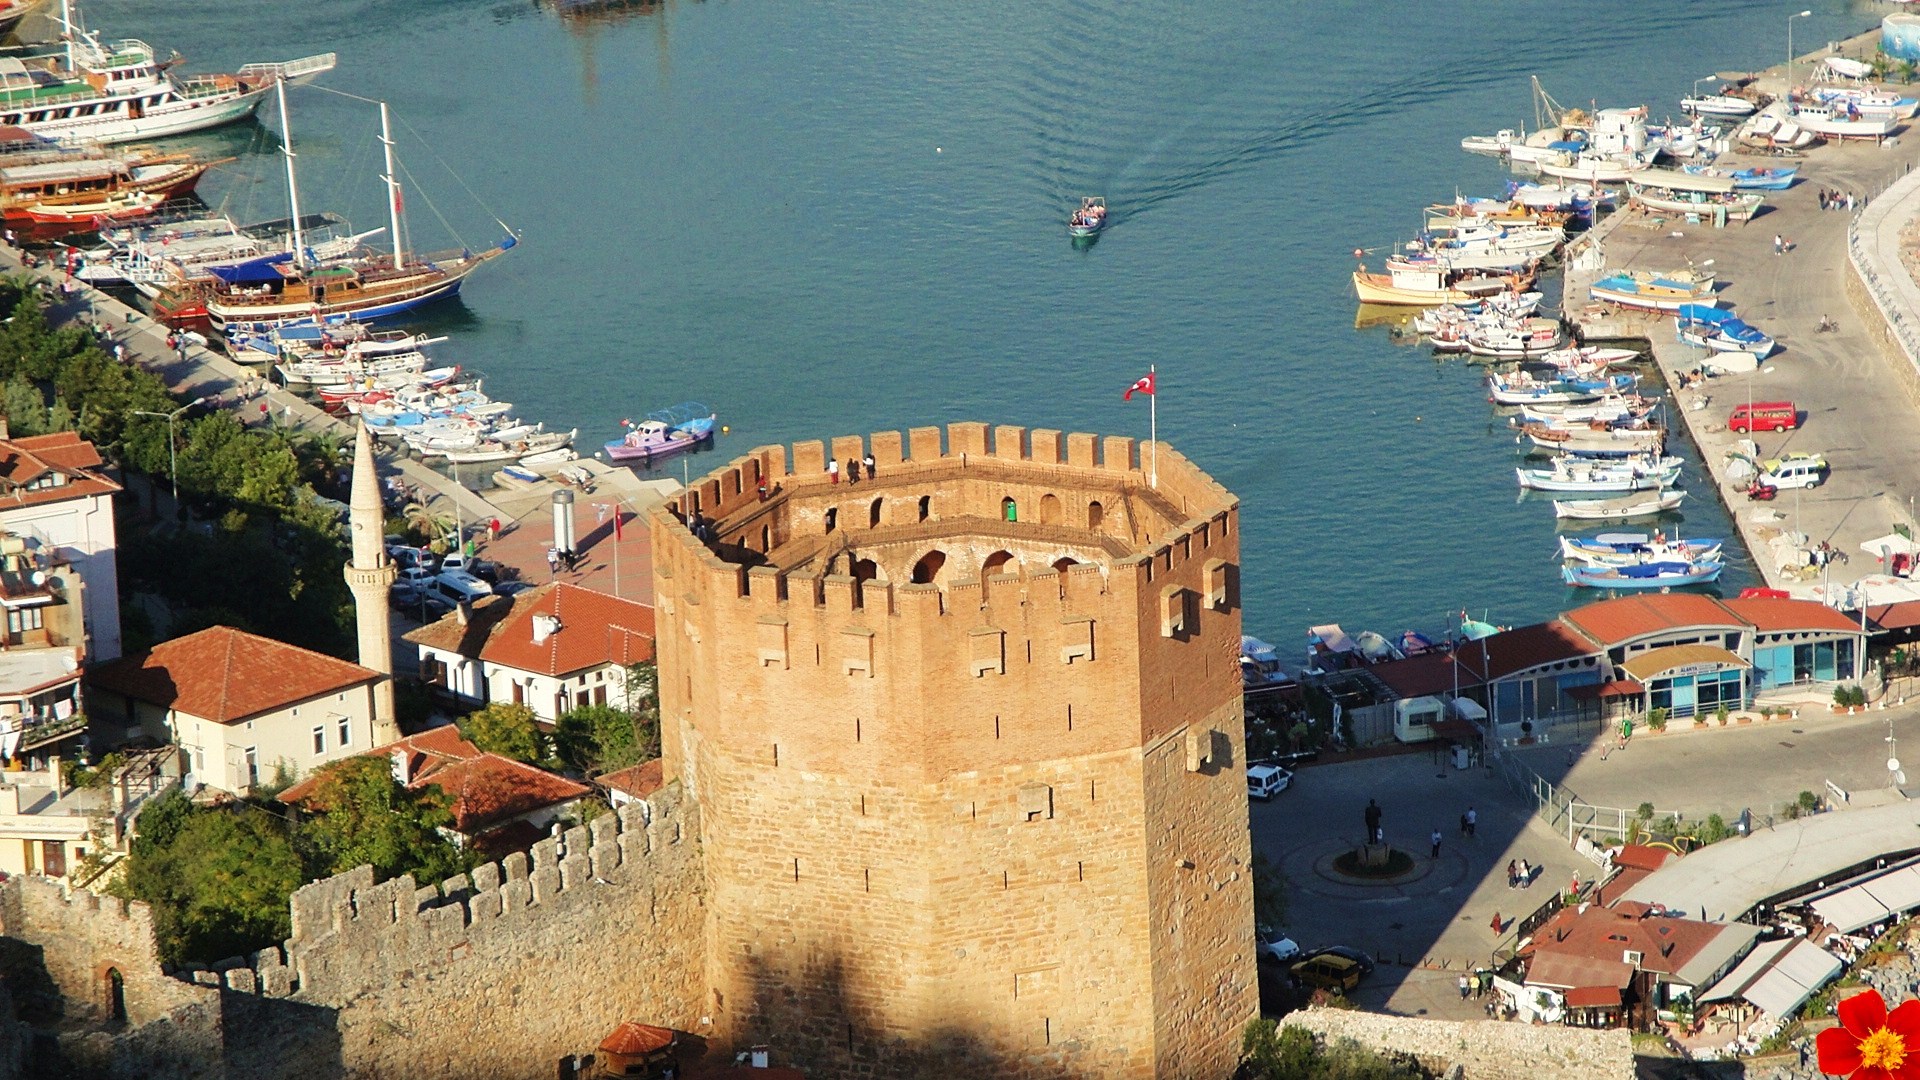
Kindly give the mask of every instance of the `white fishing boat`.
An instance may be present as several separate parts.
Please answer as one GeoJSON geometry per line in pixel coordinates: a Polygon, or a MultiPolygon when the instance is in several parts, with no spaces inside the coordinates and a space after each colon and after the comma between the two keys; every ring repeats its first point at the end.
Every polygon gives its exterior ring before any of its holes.
{"type": "Polygon", "coordinates": [[[1649,161],[1634,157],[1615,157],[1589,152],[1576,155],[1563,152],[1552,157],[1539,160],[1535,165],[1541,173],[1563,179],[1576,180],[1595,185],[1606,183],[1621,183],[1649,167],[1649,161]]]}
{"type": "Polygon", "coordinates": [[[1719,560],[1724,546],[1719,539],[1704,538],[1667,540],[1663,534],[1629,533],[1602,533],[1591,538],[1562,536],[1557,540],[1562,561],[1595,566],[1622,566],[1653,562],[1674,561],[1719,560]]]}
{"type": "Polygon", "coordinates": [[[1850,111],[1844,106],[1802,103],[1791,108],[1792,121],[1805,130],[1829,139],[1861,139],[1884,140],[1899,128],[1901,121],[1888,114],[1871,115],[1850,111]]]}
{"type": "Polygon", "coordinates": [[[334,360],[314,362],[293,362],[280,364],[276,367],[285,385],[332,386],[347,385],[366,379],[376,379],[384,375],[399,374],[416,375],[425,370],[427,363],[426,355],[416,351],[385,356],[373,361],[363,363],[334,360]]]}
{"type": "Polygon", "coordinates": [[[1664,489],[1673,485],[1680,475],[1682,463],[1676,456],[1656,459],[1635,458],[1615,461],[1575,458],[1556,458],[1550,466],[1542,468],[1516,467],[1516,476],[1522,489],[1564,493],[1602,494],[1664,489]]]}
{"type": "Polygon", "coordinates": [[[1721,118],[1740,119],[1751,115],[1757,111],[1759,105],[1747,99],[1723,94],[1687,96],[1680,101],[1681,110],[1694,115],[1721,118]]]}
{"type": "Polygon", "coordinates": [[[1645,359],[1645,354],[1635,349],[1594,346],[1578,346],[1549,352],[1539,357],[1541,361],[1568,370],[1596,370],[1633,364],[1645,359]]]}
{"type": "Polygon", "coordinates": [[[1566,339],[1564,329],[1558,319],[1532,318],[1472,327],[1464,333],[1466,350],[1476,355],[1503,358],[1525,358],[1539,356],[1561,348],[1566,339]]]}
{"type": "Polygon", "coordinates": [[[64,49],[52,55],[38,58],[0,57],[0,123],[49,138],[110,144],[180,134],[230,123],[251,115],[274,88],[287,81],[304,82],[335,67],[335,53],[324,53],[285,63],[247,64],[232,74],[177,77],[149,44],[134,38],[108,42],[81,26],[70,0],[62,0],[60,19],[64,49]]]}
{"type": "Polygon", "coordinates": [[[1691,268],[1661,272],[1635,271],[1614,274],[1596,281],[1588,287],[1592,299],[1632,308],[1672,312],[1685,305],[1718,306],[1719,300],[1714,294],[1716,283],[1714,275],[1691,268]]]}
{"type": "Polygon", "coordinates": [[[1653,516],[1677,510],[1686,496],[1684,491],[1668,490],[1655,493],[1637,493],[1611,499],[1567,501],[1557,500],[1553,502],[1555,518],[1565,520],[1628,520],[1653,516]]]}
{"type": "Polygon", "coordinates": [[[1764,196],[1756,192],[1738,192],[1735,179],[1666,169],[1649,168],[1632,177],[1628,185],[1631,199],[1648,209],[1699,216],[1719,227],[1731,221],[1750,221],[1763,204],[1764,196]]]}
{"type": "Polygon", "coordinates": [[[1432,262],[1420,263],[1404,259],[1389,263],[1388,273],[1370,273],[1363,264],[1351,275],[1355,290],[1362,303],[1419,306],[1472,303],[1505,292],[1524,293],[1532,283],[1532,275],[1495,274],[1480,272],[1456,272],[1432,262]]]}

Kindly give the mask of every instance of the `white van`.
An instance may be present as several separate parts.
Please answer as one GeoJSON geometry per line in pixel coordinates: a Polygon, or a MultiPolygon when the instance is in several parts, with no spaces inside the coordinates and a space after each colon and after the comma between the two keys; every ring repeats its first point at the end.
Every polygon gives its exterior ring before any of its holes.
{"type": "Polygon", "coordinates": [[[454,604],[471,603],[490,594],[493,590],[486,582],[464,571],[455,570],[442,572],[435,577],[428,589],[454,604]]]}
{"type": "Polygon", "coordinates": [[[1247,780],[1249,797],[1259,801],[1270,800],[1274,794],[1289,788],[1294,775],[1285,768],[1268,764],[1255,764],[1247,768],[1247,780]]]}

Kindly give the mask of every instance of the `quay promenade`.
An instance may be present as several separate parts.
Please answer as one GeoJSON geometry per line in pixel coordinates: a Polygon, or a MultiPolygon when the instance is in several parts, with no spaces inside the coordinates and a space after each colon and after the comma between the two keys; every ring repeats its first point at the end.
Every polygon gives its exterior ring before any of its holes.
{"type": "MultiPolygon", "coordinates": [[[[270,423],[306,434],[330,432],[351,438],[354,424],[331,415],[299,395],[266,382],[266,392],[251,397],[245,390],[260,386],[267,369],[244,366],[210,348],[188,345],[183,360],[166,347],[167,327],[125,303],[76,279],[56,319],[88,315],[111,333],[112,342],[126,347],[128,360],[158,375],[181,401],[202,397],[232,410],[246,424],[270,423]]],[[[561,485],[550,481],[522,490],[491,489],[485,495],[416,459],[383,450],[380,464],[416,491],[431,510],[464,523],[489,557],[516,571],[515,577],[538,582],[553,576],[544,558],[552,536],[551,496],[561,485]],[[496,518],[504,524],[503,536],[489,544],[484,524],[496,518]]],[[[640,481],[631,471],[589,458],[573,463],[594,474],[594,492],[576,495],[577,547],[586,557],[575,571],[558,575],[570,581],[650,603],[651,563],[645,528],[635,528],[640,514],[679,487],[674,481],[640,481]],[[621,510],[626,536],[615,539],[610,515],[615,506],[621,510]]],[[[44,284],[49,297],[60,298],[61,271],[44,266],[26,271],[16,250],[0,247],[0,270],[28,274],[44,284]]],[[[471,465],[469,475],[488,475],[500,465],[471,465]]]]}
{"type": "MultiPolygon", "coordinates": [[[[1753,374],[1717,377],[1672,395],[1675,423],[1685,422],[1713,476],[1691,480],[1690,499],[1722,497],[1768,585],[1810,595],[1821,591],[1821,570],[1793,565],[1796,550],[1825,542],[1850,558],[1866,558],[1859,544],[1914,522],[1913,498],[1920,493],[1920,368],[1890,341],[1885,320],[1861,287],[1848,253],[1855,219],[1888,264],[1880,278],[1905,280],[1906,292],[1893,294],[1916,341],[1920,339],[1920,297],[1897,253],[1900,229],[1920,208],[1920,178],[1906,181],[1920,148],[1913,128],[1885,144],[1855,143],[1817,145],[1798,160],[1800,181],[1787,191],[1767,193],[1766,209],[1749,224],[1719,229],[1677,215],[1621,210],[1593,230],[1605,266],[1568,267],[1564,307],[1586,338],[1646,337],[1670,387],[1699,366],[1707,351],[1678,341],[1672,319],[1590,305],[1586,286],[1610,272],[1706,267],[1723,282],[1722,302],[1781,343],[1753,374]],[[1826,483],[1806,492],[1782,492],[1772,503],[1752,502],[1727,475],[1728,454],[1742,437],[1725,429],[1730,410],[1747,400],[1794,400],[1805,417],[1800,431],[1753,435],[1762,459],[1793,451],[1822,452],[1833,467],[1826,483]],[[1818,190],[1825,187],[1867,199],[1852,212],[1820,209],[1818,190]],[[1837,321],[1838,331],[1816,332],[1823,316],[1837,321]],[[1792,244],[1784,255],[1774,252],[1776,234],[1792,244]]],[[[1856,564],[1827,569],[1836,586],[1865,575],[1873,568],[1856,564]]],[[[1731,167],[1777,163],[1779,159],[1735,153],[1720,160],[1731,167]]],[[[1782,70],[1763,74],[1760,84],[1776,92],[1784,85],[1782,70]]],[[[1877,40],[1877,32],[1842,48],[1850,56],[1877,40]]],[[[1825,48],[1795,64],[1803,76],[1817,56],[1832,55],[1825,48]]]]}

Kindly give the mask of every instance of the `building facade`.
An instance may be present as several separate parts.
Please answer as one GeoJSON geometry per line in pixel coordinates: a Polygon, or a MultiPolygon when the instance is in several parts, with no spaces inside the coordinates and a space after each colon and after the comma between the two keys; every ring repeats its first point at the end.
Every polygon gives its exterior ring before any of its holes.
{"type": "Polygon", "coordinates": [[[1199,1076],[1231,1073],[1244,1023],[1258,1013],[1241,705],[1237,500],[1179,454],[1160,446],[1155,478],[1134,440],[966,424],[754,450],[652,514],[665,782],[680,780],[700,807],[709,903],[708,981],[718,1038],[729,1047],[763,1043],[820,1075],[1199,1076]],[[875,473],[836,482],[823,468],[872,454],[875,473]]]}
{"type": "MultiPolygon", "coordinates": [[[[116,659],[121,652],[115,528],[112,501],[121,486],[106,475],[97,448],[71,432],[10,439],[0,417],[0,528],[23,541],[29,554],[70,569],[87,587],[76,591],[81,610],[84,639],[73,643],[82,646],[89,661],[116,659]]],[[[18,626],[10,611],[9,629],[18,626]]]]}

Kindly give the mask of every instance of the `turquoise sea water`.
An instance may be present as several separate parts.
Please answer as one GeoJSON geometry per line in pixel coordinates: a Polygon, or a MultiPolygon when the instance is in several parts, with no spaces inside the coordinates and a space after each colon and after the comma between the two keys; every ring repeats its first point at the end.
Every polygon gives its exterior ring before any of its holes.
{"type": "MultiPolygon", "coordinates": [[[[1424,203],[1499,189],[1502,166],[1458,151],[1461,136],[1530,122],[1530,73],[1566,105],[1651,105],[1660,116],[1703,75],[1782,61],[1788,13],[1728,0],[1649,0],[1629,6],[1492,0],[1474,5],[1064,2],[994,5],[751,0],[616,7],[585,18],[533,3],[126,1],[88,7],[92,24],[187,54],[190,72],[337,49],[341,66],[323,84],[394,105],[417,247],[446,247],[498,240],[486,207],[524,234],[521,247],[471,280],[462,304],[433,316],[455,336],[444,355],[486,373],[488,391],[596,446],[625,417],[690,398],[710,402],[733,431],[694,470],[758,444],[968,419],[1146,437],[1147,407],[1120,391],[1158,364],[1161,434],[1241,496],[1248,631],[1291,643],[1308,623],[1439,631],[1462,606],[1499,622],[1528,622],[1589,598],[1559,584],[1546,501],[1516,499],[1513,439],[1485,401],[1476,370],[1354,327],[1350,252],[1408,236],[1424,203]],[[1091,247],[1070,244],[1063,217],[1081,193],[1107,196],[1114,223],[1091,247]]],[[[307,88],[292,103],[305,210],[341,210],[364,229],[383,220],[373,107],[307,88]]],[[[241,126],[204,141],[243,155],[201,187],[241,217],[284,214],[284,184],[267,130],[241,126]]],[[[1800,49],[1870,26],[1886,5],[1830,1],[1793,25],[1800,49]]],[[[1732,531],[1708,486],[1693,478],[1685,533],[1727,536],[1732,531]]],[[[1728,573],[1729,588],[1753,582],[1750,563],[1728,573]]]]}

